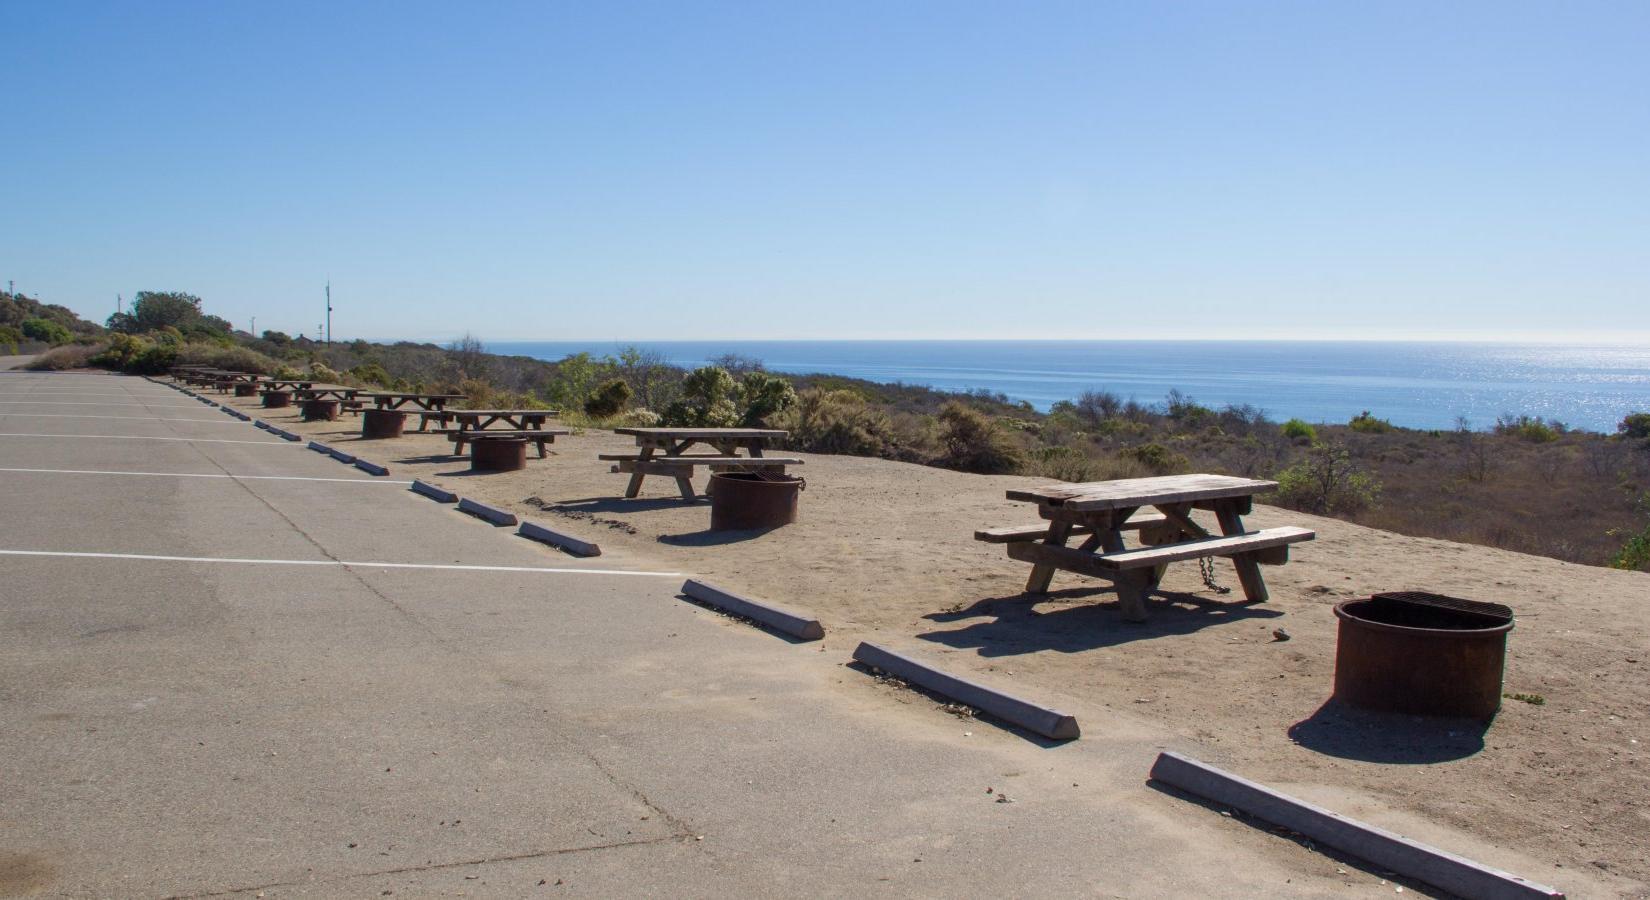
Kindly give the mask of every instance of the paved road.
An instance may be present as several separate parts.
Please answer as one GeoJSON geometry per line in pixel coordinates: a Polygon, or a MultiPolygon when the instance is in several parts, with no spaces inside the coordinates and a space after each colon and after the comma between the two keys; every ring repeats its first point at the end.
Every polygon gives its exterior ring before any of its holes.
{"type": "Polygon", "coordinates": [[[1164,738],[1127,723],[1088,721],[1082,741],[1050,747],[983,722],[965,720],[845,667],[849,646],[788,643],[677,599],[681,578],[626,559],[575,560],[485,524],[248,426],[164,386],[129,377],[0,373],[0,610],[0,895],[203,896],[242,891],[265,896],[584,895],[1055,895],[1190,896],[1344,893],[1336,862],[1143,785],[1145,771],[1164,738]],[[395,568],[373,562],[480,568],[395,568]]]}

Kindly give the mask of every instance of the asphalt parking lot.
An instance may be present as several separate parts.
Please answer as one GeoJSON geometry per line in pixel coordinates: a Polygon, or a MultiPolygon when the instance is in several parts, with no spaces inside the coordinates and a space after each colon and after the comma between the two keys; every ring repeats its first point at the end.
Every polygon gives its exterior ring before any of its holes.
{"type": "Polygon", "coordinates": [[[161,384],[119,376],[0,372],[0,895],[203,896],[240,892],[269,896],[576,895],[1195,895],[1339,893],[1336,862],[1143,785],[1163,737],[1124,723],[1086,722],[1084,740],[1056,746],[944,711],[844,667],[850,646],[791,643],[678,599],[682,577],[625,557],[572,558],[415,495],[394,475],[377,479],[234,419],[161,384]]]}

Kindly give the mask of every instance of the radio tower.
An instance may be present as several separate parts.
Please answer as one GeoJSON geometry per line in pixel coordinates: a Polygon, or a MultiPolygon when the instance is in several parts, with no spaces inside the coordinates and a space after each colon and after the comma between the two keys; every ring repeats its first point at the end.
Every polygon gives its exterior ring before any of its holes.
{"type": "Polygon", "coordinates": [[[325,340],[326,344],[330,346],[330,328],[331,314],[333,310],[330,299],[330,278],[326,284],[326,311],[325,340]]]}

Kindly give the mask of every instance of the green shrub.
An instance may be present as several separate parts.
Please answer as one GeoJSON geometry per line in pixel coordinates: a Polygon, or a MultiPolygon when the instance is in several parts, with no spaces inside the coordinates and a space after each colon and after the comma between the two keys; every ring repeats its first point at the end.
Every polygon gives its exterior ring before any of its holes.
{"type": "Polygon", "coordinates": [[[1147,444],[1126,448],[1118,452],[1119,457],[1134,460],[1154,474],[1163,475],[1186,471],[1189,467],[1189,460],[1183,454],[1177,453],[1157,443],[1147,444]]]}
{"type": "Polygon", "coordinates": [[[165,344],[157,343],[146,348],[135,356],[122,370],[133,374],[156,375],[165,373],[178,363],[179,354],[176,347],[165,344]]]}
{"type": "Polygon", "coordinates": [[[395,386],[395,380],[383,367],[380,363],[374,362],[356,366],[348,370],[346,374],[356,383],[384,387],[391,387],[395,386]]]}
{"type": "Polygon", "coordinates": [[[153,346],[152,342],[137,336],[121,333],[114,333],[105,347],[89,358],[90,364],[124,372],[136,357],[153,346]]]}
{"type": "Polygon", "coordinates": [[[1650,524],[1641,531],[1630,537],[1610,562],[1611,567],[1627,570],[1650,570],[1650,524]]]}
{"type": "Polygon", "coordinates": [[[790,431],[789,446],[805,451],[832,454],[881,457],[891,455],[896,443],[888,414],[870,406],[862,394],[849,390],[812,388],[801,392],[794,407],[774,421],[775,426],[790,431]]]}
{"type": "Polygon", "coordinates": [[[1364,410],[1349,421],[1349,427],[1355,432],[1371,434],[1381,434],[1393,432],[1397,429],[1388,420],[1377,418],[1368,410],[1364,410]]]}
{"type": "Polygon", "coordinates": [[[611,379],[600,386],[584,403],[584,410],[588,415],[600,419],[610,418],[622,413],[632,398],[632,390],[623,379],[611,379]]]}
{"type": "Polygon", "coordinates": [[[72,341],[74,336],[69,329],[58,323],[48,319],[35,317],[24,320],[21,324],[21,331],[24,336],[55,346],[72,341]]]}
{"type": "Polygon", "coordinates": [[[19,346],[25,339],[21,331],[14,327],[8,325],[0,326],[0,354],[13,355],[18,353],[19,346]]]}
{"type": "Polygon", "coordinates": [[[797,401],[797,394],[789,382],[784,379],[759,370],[754,370],[745,374],[739,392],[740,401],[743,407],[740,418],[740,424],[746,427],[764,427],[776,415],[794,406],[797,401]]]}
{"type": "Polygon", "coordinates": [[[1650,412],[1635,412],[1627,415],[1618,426],[1618,432],[1626,437],[1638,439],[1650,438],[1650,412]]]}
{"type": "Polygon", "coordinates": [[[1549,443],[1557,440],[1566,429],[1562,423],[1554,421],[1550,422],[1540,417],[1532,417],[1525,415],[1515,416],[1508,414],[1499,416],[1493,430],[1498,434],[1515,437],[1533,443],[1549,443]]]}
{"type": "Polygon", "coordinates": [[[1349,452],[1342,446],[1330,444],[1316,444],[1302,458],[1276,475],[1278,486],[1276,495],[1279,505],[1319,514],[1354,513],[1375,505],[1382,487],[1374,477],[1358,468],[1351,460],[1349,452]]]}
{"type": "Polygon", "coordinates": [[[1090,457],[1078,448],[1067,446],[1050,446],[1035,451],[1029,464],[1027,474],[1069,482],[1084,482],[1098,480],[1101,467],[1098,461],[1090,457]]]}
{"type": "Polygon", "coordinates": [[[738,385],[726,370],[716,366],[705,366],[690,372],[683,382],[681,398],[664,409],[663,420],[666,425],[680,427],[734,427],[740,418],[737,400],[738,385]]]}
{"type": "Polygon", "coordinates": [[[1298,418],[1292,418],[1281,425],[1282,436],[1294,440],[1303,440],[1308,443],[1316,442],[1317,434],[1313,426],[1298,418]]]}
{"type": "Polygon", "coordinates": [[[937,461],[940,465],[958,470],[986,474],[1012,473],[1022,465],[1021,454],[994,421],[978,411],[957,401],[950,401],[943,406],[938,415],[942,455],[937,461]]]}
{"type": "Polygon", "coordinates": [[[759,370],[746,371],[742,382],[736,381],[728,371],[718,366],[704,366],[688,374],[682,383],[680,398],[665,409],[662,418],[666,425],[689,427],[761,427],[779,413],[795,405],[798,397],[788,381],[759,370]]]}

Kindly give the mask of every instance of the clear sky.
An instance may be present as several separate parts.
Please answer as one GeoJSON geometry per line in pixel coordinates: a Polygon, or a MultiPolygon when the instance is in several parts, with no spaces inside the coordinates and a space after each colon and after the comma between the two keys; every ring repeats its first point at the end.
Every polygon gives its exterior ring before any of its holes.
{"type": "Polygon", "coordinates": [[[1134,2],[521,3],[0,2],[0,281],[100,320],[135,290],[189,290],[238,326],[314,332],[331,278],[337,337],[532,339],[1296,337],[1650,338],[1650,2],[1134,2]]]}

